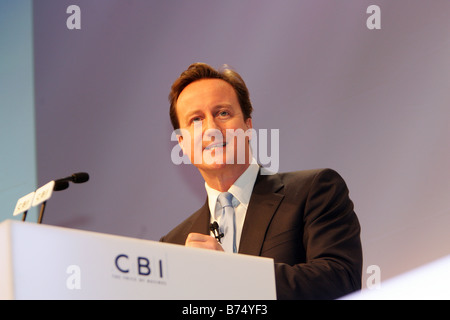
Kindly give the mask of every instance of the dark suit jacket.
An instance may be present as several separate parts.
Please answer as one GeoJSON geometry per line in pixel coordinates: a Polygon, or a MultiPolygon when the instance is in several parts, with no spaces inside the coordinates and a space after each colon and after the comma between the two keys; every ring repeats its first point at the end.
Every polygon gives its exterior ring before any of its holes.
{"type": "MultiPolygon", "coordinates": [[[[353,208],[353,204],[348,195],[348,188],[338,173],[328,168],[270,175],[258,175],[248,207],[240,240],[239,253],[274,258],[277,299],[334,299],[361,288],[362,264],[362,252],[360,238],[360,226],[353,208]]],[[[161,241],[184,245],[187,236],[191,231],[209,235],[210,213],[207,202],[196,212],[162,238],[161,241]]]]}

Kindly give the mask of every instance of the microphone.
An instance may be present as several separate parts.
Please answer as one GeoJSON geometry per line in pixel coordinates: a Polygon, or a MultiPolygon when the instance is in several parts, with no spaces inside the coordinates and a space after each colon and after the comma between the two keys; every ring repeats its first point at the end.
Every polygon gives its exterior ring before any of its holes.
{"type": "MultiPolygon", "coordinates": [[[[70,181],[74,183],[83,183],[88,181],[89,179],[89,174],[85,172],[77,172],[79,173],[75,173],[70,176],[60,179],[56,180],[55,183],[60,183],[66,181],[70,181]]],[[[61,190],[63,190],[62,188],[61,190]]]]}
{"type": "Polygon", "coordinates": [[[214,235],[215,239],[221,244],[221,238],[224,237],[224,234],[220,232],[218,223],[215,220],[214,222],[210,224],[210,229],[214,235]]]}
{"type": "MultiPolygon", "coordinates": [[[[53,191],[59,191],[67,189],[69,186],[69,181],[73,182],[74,183],[83,183],[89,180],[89,174],[84,172],[78,172],[80,173],[75,173],[70,176],[61,179],[55,180],[54,179],[54,184],[53,191]]],[[[44,213],[46,206],[47,201],[44,201],[41,206],[39,215],[38,220],[38,224],[42,223],[44,213]]],[[[24,222],[25,217],[24,215],[23,220],[24,222]]]]}
{"type": "Polygon", "coordinates": [[[53,190],[55,191],[59,191],[67,189],[69,186],[69,182],[65,180],[56,180],[55,183],[53,190]]]}

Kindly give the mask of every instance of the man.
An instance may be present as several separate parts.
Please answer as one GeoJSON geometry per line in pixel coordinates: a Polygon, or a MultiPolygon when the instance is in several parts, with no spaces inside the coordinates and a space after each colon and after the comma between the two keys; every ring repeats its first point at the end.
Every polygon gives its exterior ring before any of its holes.
{"type": "Polygon", "coordinates": [[[179,129],[178,142],[203,177],[208,198],[201,208],[161,239],[161,241],[202,248],[239,253],[274,258],[277,299],[334,299],[361,288],[362,256],[359,222],[354,212],[345,182],[335,171],[329,169],[311,170],[268,175],[251,159],[250,134],[244,137],[245,159],[238,159],[240,150],[238,136],[226,134],[233,131],[248,132],[252,129],[251,105],[247,88],[240,75],[230,69],[216,70],[205,64],[197,63],[192,65],[174,82],[169,96],[171,121],[174,129],[179,129]],[[212,234],[209,226],[216,220],[221,229],[212,234]],[[224,195],[231,197],[231,203],[222,207],[224,195]],[[232,218],[224,213],[227,206],[232,208],[232,218]],[[224,240],[221,245],[213,235],[221,234],[218,240],[224,240]]]}

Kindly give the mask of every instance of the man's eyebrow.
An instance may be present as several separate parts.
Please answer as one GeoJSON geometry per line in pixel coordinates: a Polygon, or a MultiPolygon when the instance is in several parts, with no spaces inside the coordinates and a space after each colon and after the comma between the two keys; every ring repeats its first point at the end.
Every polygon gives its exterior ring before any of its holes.
{"type": "MultiPolygon", "coordinates": [[[[212,112],[215,112],[221,109],[222,108],[228,108],[232,107],[232,104],[228,103],[218,103],[212,108],[212,112]]],[[[190,118],[193,115],[198,114],[202,114],[204,113],[203,110],[199,109],[195,109],[187,113],[185,116],[186,119],[190,118]]]]}
{"type": "Polygon", "coordinates": [[[220,103],[216,105],[212,108],[213,112],[214,112],[222,108],[228,108],[232,107],[232,105],[228,103],[220,103]]]}
{"type": "Polygon", "coordinates": [[[197,109],[192,111],[191,111],[186,114],[185,117],[187,119],[191,117],[192,115],[197,114],[201,114],[202,112],[201,110],[197,109]]]}

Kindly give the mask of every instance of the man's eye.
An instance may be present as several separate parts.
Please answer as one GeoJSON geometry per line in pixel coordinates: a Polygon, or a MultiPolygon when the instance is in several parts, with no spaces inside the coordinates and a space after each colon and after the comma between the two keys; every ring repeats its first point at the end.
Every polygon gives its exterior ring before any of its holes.
{"type": "Polygon", "coordinates": [[[227,116],[230,114],[226,111],[221,111],[220,113],[219,111],[219,116],[225,117],[223,116],[227,116]]]}
{"type": "Polygon", "coordinates": [[[202,121],[201,120],[201,118],[199,117],[194,117],[196,118],[192,118],[191,121],[192,122],[202,121]]]}

